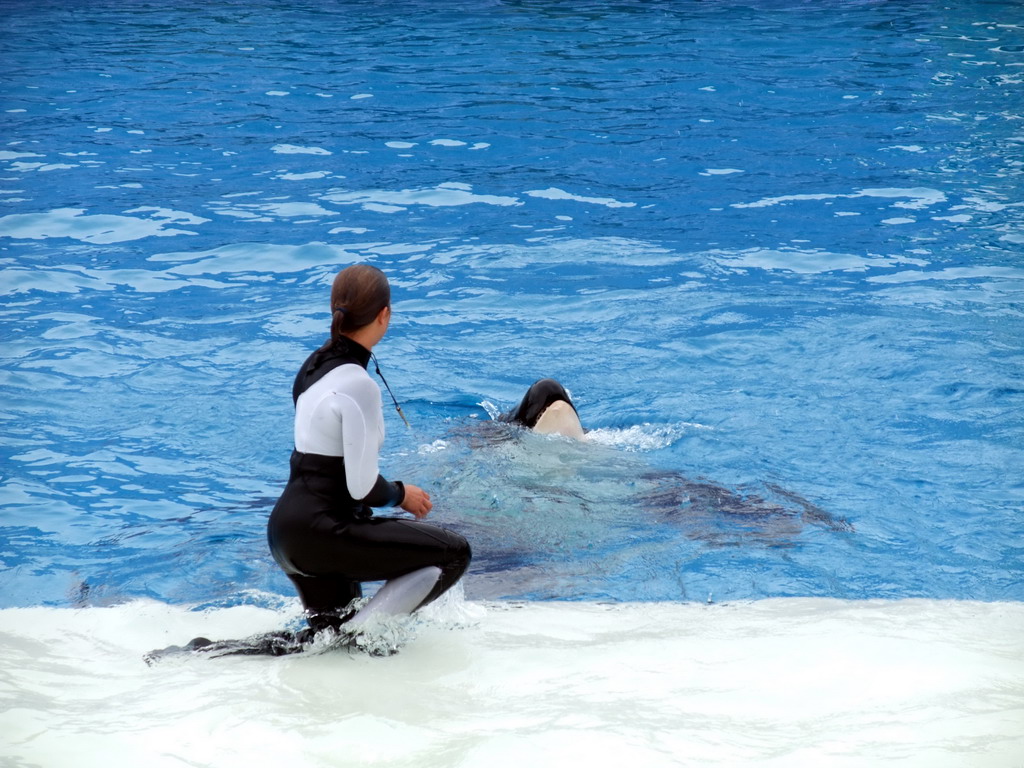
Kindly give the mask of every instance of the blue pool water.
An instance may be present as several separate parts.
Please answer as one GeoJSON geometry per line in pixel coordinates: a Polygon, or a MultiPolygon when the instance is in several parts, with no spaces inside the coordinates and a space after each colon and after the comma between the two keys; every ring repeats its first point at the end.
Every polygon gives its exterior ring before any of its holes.
{"type": "Polygon", "coordinates": [[[1024,15],[1017,0],[498,1],[469,3],[231,0],[199,2],[0,0],[0,763],[24,766],[245,766],[474,768],[531,765],[999,766],[1016,765],[1024,751],[1024,194],[1024,15]],[[387,408],[386,474],[425,486],[435,497],[434,519],[469,536],[476,556],[462,587],[386,632],[402,652],[382,659],[321,644],[287,658],[172,658],[147,667],[143,654],[193,637],[236,638],[302,624],[301,606],[265,550],[264,521],[284,482],[291,443],[291,381],[298,364],[326,335],[328,286],[337,269],[360,260],[381,266],[393,281],[394,323],[377,356],[413,427],[387,408]],[[491,421],[542,375],[565,382],[590,433],[585,444],[510,432],[491,421]]]}
{"type": "Polygon", "coordinates": [[[1,0],[0,242],[2,438],[0,607],[111,605],[143,597],[174,605],[229,606],[293,594],[265,551],[264,520],[285,479],[291,434],[290,381],[300,361],[325,337],[328,282],[342,265],[364,260],[382,267],[393,281],[395,321],[377,356],[413,425],[408,431],[389,410],[384,472],[422,484],[436,496],[435,520],[468,533],[477,557],[464,585],[469,599],[720,601],[780,597],[1024,600],[1024,263],[1024,15],[1016,2],[528,2],[452,3],[106,2],[79,4],[1,0]],[[487,422],[543,375],[566,383],[593,438],[585,445],[496,433],[487,422]]]}

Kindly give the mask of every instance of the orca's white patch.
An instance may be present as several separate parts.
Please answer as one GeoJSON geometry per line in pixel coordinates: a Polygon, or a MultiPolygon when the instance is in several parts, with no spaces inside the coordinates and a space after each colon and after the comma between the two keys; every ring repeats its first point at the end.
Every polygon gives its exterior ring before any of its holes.
{"type": "Polygon", "coordinates": [[[559,400],[549,405],[540,415],[533,429],[536,433],[545,434],[555,434],[579,440],[585,439],[583,429],[575,409],[567,402],[559,400]]]}

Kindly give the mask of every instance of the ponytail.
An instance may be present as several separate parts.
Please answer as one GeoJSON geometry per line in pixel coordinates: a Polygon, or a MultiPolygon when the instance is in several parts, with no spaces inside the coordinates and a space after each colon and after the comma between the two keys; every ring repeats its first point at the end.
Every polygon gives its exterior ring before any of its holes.
{"type": "Polygon", "coordinates": [[[330,329],[330,339],[328,344],[333,344],[339,341],[343,334],[346,316],[346,311],[344,307],[335,307],[332,313],[332,317],[330,329]]]}

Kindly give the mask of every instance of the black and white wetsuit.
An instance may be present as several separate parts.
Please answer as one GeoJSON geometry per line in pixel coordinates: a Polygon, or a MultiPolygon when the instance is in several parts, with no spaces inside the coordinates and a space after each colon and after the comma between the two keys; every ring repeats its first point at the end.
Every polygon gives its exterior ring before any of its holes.
{"type": "Polygon", "coordinates": [[[371,353],[347,337],[325,351],[317,351],[302,365],[292,389],[295,406],[295,449],[292,453],[290,479],[268,521],[268,540],[273,557],[296,586],[313,630],[339,625],[350,616],[342,615],[347,605],[362,594],[360,582],[392,579],[431,565],[441,569],[441,577],[421,605],[429,603],[457,582],[468,566],[471,556],[469,544],[460,534],[426,523],[405,519],[374,517],[371,508],[401,505],[406,491],[401,483],[386,481],[378,471],[378,453],[385,437],[380,389],[365,370],[371,353]]]}

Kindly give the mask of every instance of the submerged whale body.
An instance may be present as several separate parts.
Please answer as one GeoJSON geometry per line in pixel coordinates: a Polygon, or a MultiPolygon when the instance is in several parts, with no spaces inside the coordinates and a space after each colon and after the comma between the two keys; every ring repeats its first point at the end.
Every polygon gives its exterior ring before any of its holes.
{"type": "MultiPolygon", "coordinates": [[[[536,381],[515,407],[505,413],[485,401],[491,420],[459,425],[449,432],[440,449],[421,452],[409,458],[409,473],[433,478],[439,510],[451,527],[474,542],[475,559],[465,591],[471,599],[521,598],[538,599],[687,599],[690,567],[732,556],[713,554],[731,551],[777,566],[776,574],[788,570],[786,552],[799,547],[813,530],[849,534],[853,526],[802,496],[768,481],[731,487],[650,464],[638,450],[621,450],[623,436],[642,429],[583,428],[569,392],[553,378],[536,381]],[[575,439],[547,439],[551,434],[575,439]]],[[[707,580],[702,572],[693,581],[707,580]]]]}

